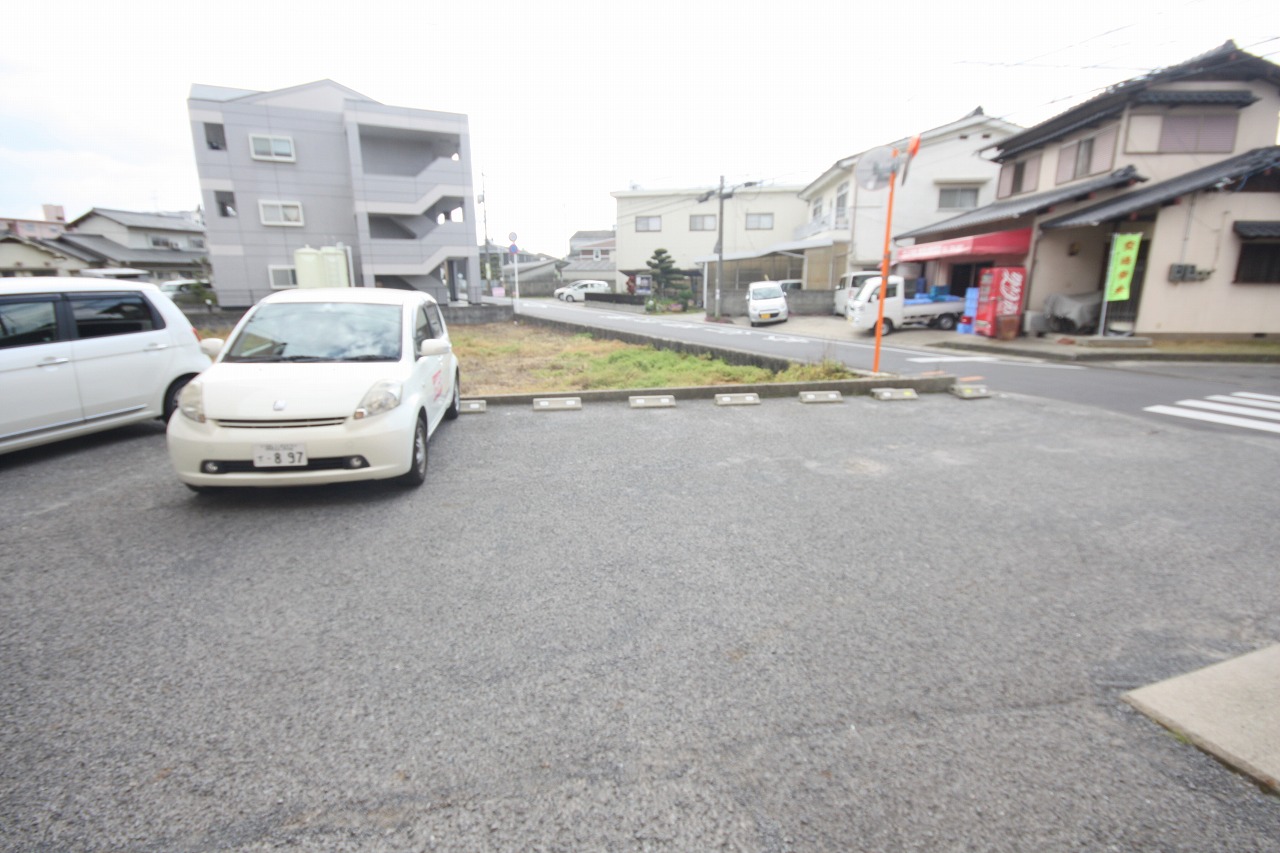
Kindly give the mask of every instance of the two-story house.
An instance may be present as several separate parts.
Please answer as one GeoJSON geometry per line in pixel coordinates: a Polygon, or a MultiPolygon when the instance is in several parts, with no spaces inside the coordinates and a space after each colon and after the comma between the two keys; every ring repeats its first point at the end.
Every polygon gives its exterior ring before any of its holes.
{"type": "Polygon", "coordinates": [[[773,247],[790,241],[795,228],[805,222],[809,206],[797,196],[801,186],[727,186],[722,200],[718,188],[663,190],[636,189],[611,193],[617,204],[617,231],[615,255],[617,288],[622,291],[630,275],[641,279],[649,272],[646,263],[658,248],[665,249],[691,283],[700,301],[708,278],[713,282],[721,248],[724,256],[723,286],[728,288],[745,287],[751,280],[798,278],[799,260],[780,253],[769,259],[773,247]],[[723,247],[718,245],[719,234],[723,233],[723,247]],[[724,221],[719,222],[722,201],[724,221]]]}
{"type": "Polygon", "coordinates": [[[1227,44],[1177,65],[1119,83],[1094,98],[994,145],[992,158],[1001,165],[995,202],[938,223],[897,233],[916,242],[897,250],[898,261],[923,263],[930,283],[948,283],[959,265],[1019,265],[1028,269],[1028,309],[1038,313],[1052,294],[1100,298],[1114,234],[1141,234],[1140,249],[1128,300],[1108,304],[1108,327],[1149,335],[1251,335],[1280,333],[1280,267],[1280,146],[1276,146],[1280,103],[1280,67],[1227,44]]]}
{"type": "MultiPolygon", "coordinates": [[[[919,151],[909,164],[906,181],[895,187],[894,229],[904,231],[927,226],[994,201],[1000,166],[980,156],[981,151],[1022,130],[1019,126],[985,114],[980,106],[964,117],[921,133],[919,151]]],[[[888,194],[886,190],[869,191],[859,186],[853,171],[869,152],[865,151],[837,161],[799,193],[809,206],[809,220],[795,231],[794,238],[805,243],[804,289],[833,289],[844,272],[879,268],[884,244],[888,194]]],[[[899,139],[884,146],[905,151],[909,139],[899,139]]],[[[901,270],[905,275],[919,275],[919,270],[901,270]]]]}
{"type": "Polygon", "coordinates": [[[467,116],[385,105],[334,82],[327,80],[269,92],[194,85],[188,103],[215,282],[223,305],[247,306],[271,291],[298,285],[294,252],[304,248],[337,247],[350,258],[349,279],[356,285],[425,290],[442,302],[466,297],[465,281],[477,282],[479,275],[467,116]]]}
{"type": "Polygon", "coordinates": [[[601,280],[614,283],[616,279],[616,267],[614,256],[616,249],[616,237],[614,231],[595,230],[597,231],[578,231],[570,239],[570,250],[565,259],[566,263],[560,270],[561,279],[567,283],[582,280],[601,280]]]}
{"type": "Polygon", "coordinates": [[[134,212],[96,207],[67,224],[66,232],[56,239],[59,245],[94,259],[92,266],[143,270],[155,281],[180,278],[208,279],[205,227],[198,211],[171,213],[134,212]]]}

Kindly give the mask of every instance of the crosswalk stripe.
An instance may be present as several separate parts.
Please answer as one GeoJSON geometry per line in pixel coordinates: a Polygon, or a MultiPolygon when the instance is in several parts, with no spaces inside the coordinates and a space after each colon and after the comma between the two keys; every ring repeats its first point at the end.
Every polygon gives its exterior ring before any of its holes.
{"type": "Polygon", "coordinates": [[[919,363],[947,363],[970,362],[989,362],[996,361],[996,358],[988,356],[930,356],[928,357],[918,357],[906,358],[907,361],[919,363]]]}
{"type": "Polygon", "coordinates": [[[1180,400],[1176,405],[1251,417],[1267,419],[1280,420],[1280,412],[1274,412],[1235,405],[1230,405],[1202,400],[1180,400]]]}
{"type": "Polygon", "coordinates": [[[1280,403],[1280,396],[1269,395],[1252,392],[1234,392],[1234,396],[1244,397],[1259,400],[1280,403]]]}
{"type": "Polygon", "coordinates": [[[1273,403],[1261,400],[1257,400],[1242,396],[1239,392],[1229,396],[1225,395],[1212,395],[1205,398],[1211,400],[1267,409],[1280,410],[1280,402],[1273,403]]]}
{"type": "Polygon", "coordinates": [[[1156,405],[1144,408],[1144,411],[1184,418],[1277,433],[1280,433],[1280,422],[1276,424],[1223,414],[1216,414],[1211,412],[1192,409],[1184,409],[1171,406],[1156,405]]]}

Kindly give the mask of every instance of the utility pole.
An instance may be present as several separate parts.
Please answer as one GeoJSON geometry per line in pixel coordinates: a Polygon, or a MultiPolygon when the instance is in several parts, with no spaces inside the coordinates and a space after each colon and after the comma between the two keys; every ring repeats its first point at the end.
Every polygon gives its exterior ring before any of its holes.
{"type": "Polygon", "coordinates": [[[729,188],[726,193],[725,178],[721,174],[718,190],[711,190],[704,193],[698,198],[698,202],[705,202],[714,194],[718,196],[718,212],[717,221],[718,239],[716,247],[717,257],[717,262],[715,296],[715,319],[721,319],[721,295],[723,274],[724,252],[723,236],[724,232],[724,199],[731,197],[737,189],[756,185],[757,181],[749,181],[729,188]]]}
{"type": "Polygon", "coordinates": [[[480,197],[480,201],[484,206],[485,261],[485,278],[492,288],[492,258],[491,245],[489,235],[487,228],[487,207],[485,181],[485,175],[482,171],[482,191],[480,197]]]}

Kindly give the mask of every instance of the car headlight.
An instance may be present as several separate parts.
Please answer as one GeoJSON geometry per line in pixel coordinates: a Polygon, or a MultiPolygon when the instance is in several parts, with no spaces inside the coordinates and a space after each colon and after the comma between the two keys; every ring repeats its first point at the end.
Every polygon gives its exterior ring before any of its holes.
{"type": "Polygon", "coordinates": [[[180,391],[178,402],[179,410],[183,416],[198,423],[204,423],[206,419],[203,407],[203,399],[202,384],[198,381],[190,381],[180,391]]]}
{"type": "Polygon", "coordinates": [[[365,394],[359,406],[353,414],[353,419],[363,419],[392,410],[402,402],[402,383],[384,380],[377,383],[365,394]]]}

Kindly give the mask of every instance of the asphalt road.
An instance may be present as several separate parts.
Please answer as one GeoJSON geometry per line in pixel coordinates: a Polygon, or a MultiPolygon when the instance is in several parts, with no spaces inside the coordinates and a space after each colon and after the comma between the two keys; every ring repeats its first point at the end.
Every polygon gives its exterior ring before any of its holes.
{"type": "Polygon", "coordinates": [[[501,405],[444,425],[432,441],[428,484],[418,492],[377,485],[193,496],[171,476],[159,427],[147,425],[0,458],[0,848],[7,850],[708,850],[775,851],[996,850],[1280,851],[1280,800],[1140,716],[1119,699],[1123,691],[1269,645],[1280,635],[1274,490],[1280,442],[1243,433],[1218,436],[1057,402],[1006,395],[976,402],[931,394],[915,402],[806,405],[784,399],[733,409],[693,400],[667,410],[632,410],[620,402],[555,413],[501,405]]]}

